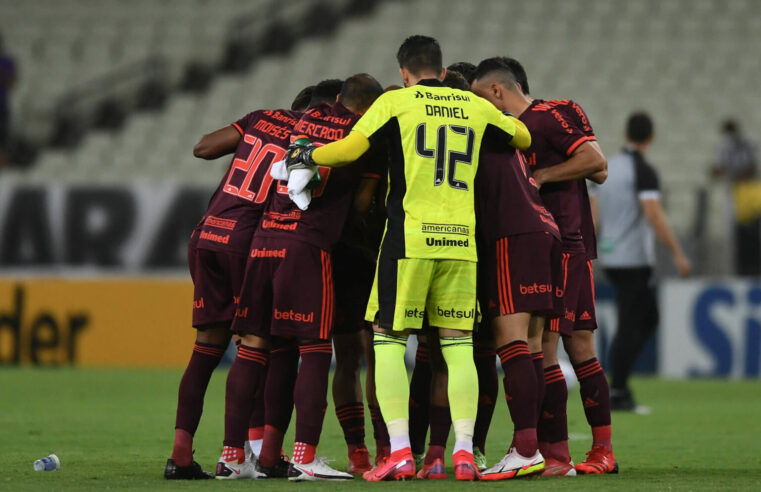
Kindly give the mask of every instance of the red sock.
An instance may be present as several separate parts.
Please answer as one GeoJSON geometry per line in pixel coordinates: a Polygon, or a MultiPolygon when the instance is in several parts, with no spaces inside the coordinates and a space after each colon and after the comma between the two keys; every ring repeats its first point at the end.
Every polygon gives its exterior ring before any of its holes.
{"type": "Polygon", "coordinates": [[[527,342],[521,340],[517,340],[497,349],[505,375],[504,382],[506,398],[514,428],[513,445],[519,454],[526,457],[530,457],[534,455],[538,447],[536,432],[536,389],[536,381],[534,369],[527,342]]]}
{"type": "Polygon", "coordinates": [[[611,425],[606,426],[592,427],[593,439],[593,446],[600,446],[604,447],[609,450],[612,450],[611,435],[611,425]]]}
{"type": "Polygon", "coordinates": [[[566,382],[558,364],[544,368],[545,390],[545,396],[543,401],[542,410],[538,423],[537,432],[540,445],[540,450],[545,457],[551,457],[564,462],[570,462],[570,456],[568,450],[568,437],[566,407],[568,394],[566,382]]]}
{"type": "Polygon", "coordinates": [[[235,448],[242,448],[247,436],[248,423],[252,413],[256,395],[260,396],[266,374],[268,351],[263,349],[241,345],[235,360],[228,373],[226,389],[225,406],[225,432],[224,445],[235,448]]]}
{"type": "Polygon", "coordinates": [[[235,461],[239,464],[243,463],[245,459],[245,454],[243,448],[239,448],[228,446],[224,446],[222,455],[222,459],[228,462],[235,461]]]}
{"type": "Polygon", "coordinates": [[[273,467],[280,459],[284,436],[284,432],[272,426],[266,425],[264,429],[264,433],[261,453],[258,458],[262,466],[267,467],[273,467]]]}
{"type": "Polygon", "coordinates": [[[211,375],[224,354],[226,348],[202,343],[195,343],[192,355],[179,386],[176,419],[174,448],[172,458],[178,466],[189,466],[192,462],[192,456],[193,436],[199,424],[203,408],[204,397],[211,375]]]}
{"type": "Polygon", "coordinates": [[[301,442],[294,442],[294,450],[292,459],[296,463],[302,464],[306,464],[310,463],[314,461],[316,450],[316,446],[308,444],[301,442]]]}
{"type": "Polygon", "coordinates": [[[433,463],[437,459],[444,460],[445,446],[441,445],[429,445],[428,449],[425,456],[424,463],[425,465],[429,465],[433,463]]]}
{"type": "MultiPolygon", "coordinates": [[[[611,426],[611,418],[609,392],[609,388],[607,380],[601,366],[596,358],[592,358],[573,367],[579,381],[580,389],[580,394],[588,423],[592,429],[611,426]]],[[[600,439],[605,447],[610,448],[610,435],[608,431],[607,438],[600,439]]]]}
{"type": "Polygon", "coordinates": [[[264,433],[264,426],[260,426],[262,427],[249,428],[248,431],[248,440],[252,441],[257,440],[263,439],[264,433]]]}
{"type": "Polygon", "coordinates": [[[354,402],[335,407],[335,411],[343,431],[345,440],[349,448],[356,447],[360,445],[364,446],[365,429],[364,425],[365,421],[364,410],[364,406],[362,402],[354,402]]]}

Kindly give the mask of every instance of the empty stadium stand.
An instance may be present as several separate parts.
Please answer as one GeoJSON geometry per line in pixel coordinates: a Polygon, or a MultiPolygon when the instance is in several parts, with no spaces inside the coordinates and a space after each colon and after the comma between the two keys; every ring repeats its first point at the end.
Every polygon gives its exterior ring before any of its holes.
{"type": "MultiPolygon", "coordinates": [[[[475,62],[487,56],[506,54],[520,59],[526,67],[532,91],[537,98],[573,98],[585,107],[606,153],[616,152],[623,143],[623,124],[629,111],[647,109],[655,118],[657,137],[650,156],[661,172],[670,213],[681,235],[690,234],[695,225],[696,191],[706,184],[706,168],[717,142],[719,121],[730,114],[740,120],[750,135],[761,137],[761,100],[752,92],[761,75],[761,3],[751,0],[657,0],[588,2],[584,0],[547,0],[526,2],[441,0],[382,1],[372,15],[355,17],[339,25],[330,36],[307,38],[281,54],[262,56],[248,64],[215,77],[206,93],[174,91],[163,110],[134,114],[118,131],[89,133],[75,150],[48,150],[29,172],[5,172],[6,178],[37,182],[57,180],[112,183],[132,179],[167,179],[213,185],[228,160],[208,164],[192,158],[192,145],[203,133],[219,128],[254,108],[287,106],[301,88],[322,79],[367,71],[386,84],[399,83],[394,51],[406,36],[415,32],[433,35],[441,41],[447,63],[464,60],[475,62]]],[[[22,76],[14,98],[18,125],[23,130],[36,131],[61,94],[94,78],[156,55],[166,61],[165,74],[173,87],[180,83],[185,65],[197,60],[222,68],[231,37],[277,11],[282,24],[315,6],[310,0],[245,2],[226,0],[119,1],[115,0],[47,0],[36,2],[0,2],[0,25],[10,52],[19,58],[22,76]]],[[[708,198],[713,237],[723,221],[722,199],[712,195],[708,198]]],[[[345,7],[351,0],[334,0],[320,4],[345,7]]],[[[308,24],[291,27],[310,30],[308,24]]]]}

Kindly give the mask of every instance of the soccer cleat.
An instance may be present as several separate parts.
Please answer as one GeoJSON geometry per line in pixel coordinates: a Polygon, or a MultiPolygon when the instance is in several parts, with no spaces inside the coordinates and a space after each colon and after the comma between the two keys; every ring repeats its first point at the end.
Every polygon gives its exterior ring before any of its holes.
{"type": "Polygon", "coordinates": [[[460,450],[453,454],[453,462],[456,480],[461,481],[476,481],[482,478],[481,474],[474,462],[474,455],[471,453],[464,450],[460,450]]]}
{"type": "Polygon", "coordinates": [[[522,477],[542,473],[545,468],[545,462],[543,457],[539,451],[529,458],[520,455],[515,448],[511,448],[507,454],[495,465],[483,472],[483,480],[502,480],[522,477]]]}
{"type": "Polygon", "coordinates": [[[291,481],[337,481],[352,480],[353,476],[347,473],[336,470],[331,467],[327,464],[328,459],[322,458],[315,458],[311,463],[305,464],[291,462],[288,471],[288,479],[291,481]]]}
{"type": "Polygon", "coordinates": [[[250,479],[263,478],[262,474],[257,471],[254,463],[250,461],[244,460],[241,464],[236,460],[230,461],[226,461],[220,458],[217,464],[215,479],[250,479]]]}
{"type": "Polygon", "coordinates": [[[167,461],[164,474],[164,478],[168,480],[201,480],[215,478],[212,473],[204,471],[197,462],[193,461],[191,465],[185,466],[178,466],[173,459],[169,458],[167,461]]]}
{"type": "Polygon", "coordinates": [[[369,471],[363,474],[363,478],[368,481],[401,480],[413,479],[415,475],[415,463],[410,448],[405,448],[389,454],[391,456],[384,457],[376,467],[369,471]]]}
{"type": "Polygon", "coordinates": [[[417,478],[421,479],[440,480],[448,478],[447,477],[446,469],[443,460],[436,458],[432,463],[427,465],[423,464],[421,469],[417,473],[417,478]]]}
{"type": "Polygon", "coordinates": [[[362,446],[353,450],[349,455],[349,463],[347,471],[352,474],[361,474],[372,469],[372,465],[370,462],[370,456],[368,450],[362,446]]]}
{"type": "Polygon", "coordinates": [[[257,461],[256,466],[256,470],[262,475],[261,478],[288,478],[290,463],[286,455],[281,455],[279,461],[270,467],[263,466],[260,461],[257,461]]]}
{"type": "Polygon", "coordinates": [[[564,476],[569,477],[577,475],[574,463],[572,461],[568,462],[561,461],[551,457],[545,459],[545,468],[541,476],[564,476]]]}
{"type": "Polygon", "coordinates": [[[617,474],[619,471],[619,467],[612,450],[610,450],[602,446],[594,446],[587,454],[585,461],[576,465],[576,471],[580,474],[617,474]]]}
{"type": "Polygon", "coordinates": [[[474,463],[481,472],[488,468],[487,460],[484,454],[479,447],[474,447],[474,463]]]}
{"type": "Polygon", "coordinates": [[[245,441],[244,444],[244,452],[245,460],[252,462],[255,466],[258,462],[258,458],[251,448],[250,445],[249,441],[245,441]]]}

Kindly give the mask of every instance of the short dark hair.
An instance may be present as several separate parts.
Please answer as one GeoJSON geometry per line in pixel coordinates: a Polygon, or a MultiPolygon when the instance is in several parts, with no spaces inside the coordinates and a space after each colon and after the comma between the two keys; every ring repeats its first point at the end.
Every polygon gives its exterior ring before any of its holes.
{"type": "Polygon", "coordinates": [[[301,90],[294,99],[291,105],[291,110],[301,112],[305,111],[308,107],[315,87],[314,85],[310,85],[301,90]]]}
{"type": "Polygon", "coordinates": [[[481,61],[475,71],[474,79],[480,79],[493,72],[500,72],[508,76],[516,83],[520,85],[523,94],[529,95],[530,91],[526,73],[522,65],[515,59],[507,57],[492,57],[481,61]]]}
{"type": "Polygon", "coordinates": [[[467,62],[457,62],[449,65],[447,68],[447,72],[457,72],[463,76],[470,85],[473,82],[476,70],[476,66],[474,64],[467,62]]]}
{"type": "Polygon", "coordinates": [[[440,72],[443,67],[441,49],[439,44],[434,38],[421,35],[414,35],[407,38],[400,47],[397,53],[397,59],[400,67],[409,70],[414,76],[427,71],[436,72],[440,72]]]}
{"type": "Polygon", "coordinates": [[[332,104],[336,101],[336,97],[341,91],[343,80],[339,79],[327,79],[320,82],[315,86],[309,104],[309,108],[321,103],[328,103],[332,104]]]}
{"type": "Polygon", "coordinates": [[[340,101],[346,106],[351,106],[358,110],[363,111],[370,107],[375,100],[384,93],[384,89],[376,79],[367,73],[360,73],[347,78],[343,83],[340,93],[341,97],[340,101]]]}
{"type": "Polygon", "coordinates": [[[654,131],[654,125],[650,116],[646,112],[640,111],[631,114],[627,120],[626,131],[627,139],[635,143],[645,143],[652,138],[654,131]]]}
{"type": "Polygon", "coordinates": [[[450,71],[448,70],[443,81],[444,85],[450,88],[458,89],[466,91],[470,91],[470,85],[464,76],[460,73],[456,71],[450,71]]]}

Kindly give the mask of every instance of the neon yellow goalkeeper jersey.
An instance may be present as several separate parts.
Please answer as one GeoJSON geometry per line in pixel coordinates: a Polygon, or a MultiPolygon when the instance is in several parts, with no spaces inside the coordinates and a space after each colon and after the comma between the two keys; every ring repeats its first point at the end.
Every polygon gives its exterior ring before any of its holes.
{"type": "Polygon", "coordinates": [[[519,120],[504,115],[489,102],[472,93],[446,87],[438,80],[426,79],[414,86],[388,92],[378,98],[354,127],[352,133],[359,133],[371,141],[373,147],[380,145],[389,150],[389,161],[386,230],[381,248],[383,254],[395,258],[420,258],[477,261],[475,237],[474,183],[482,145],[511,145],[526,149],[530,143],[529,131],[519,120]]]}

